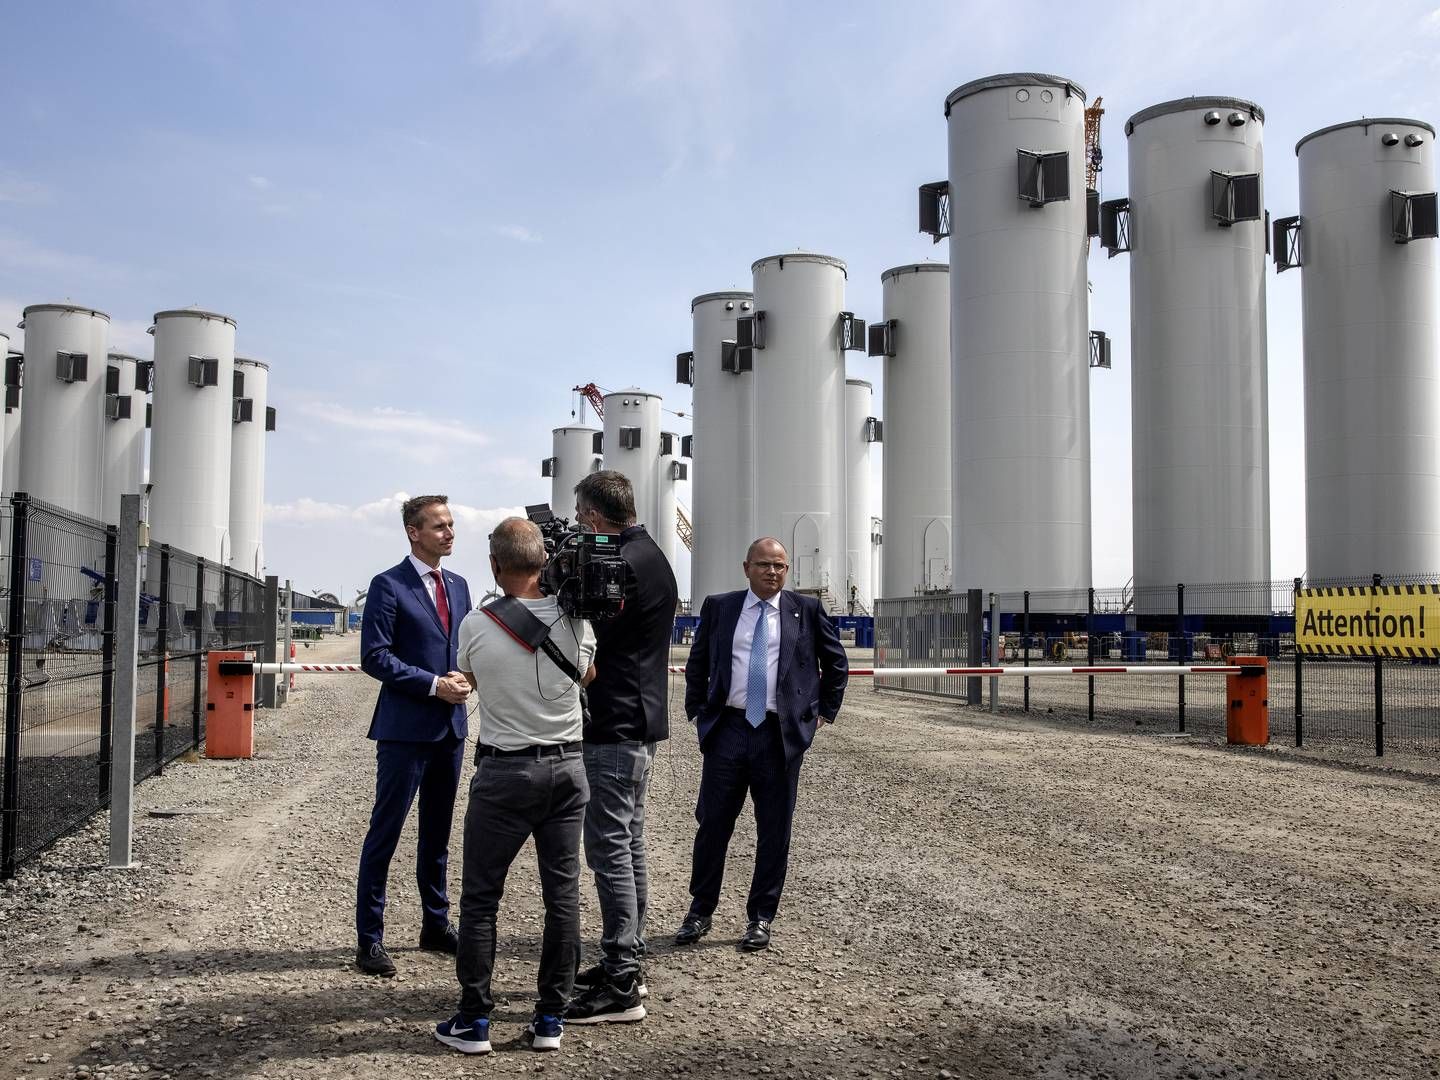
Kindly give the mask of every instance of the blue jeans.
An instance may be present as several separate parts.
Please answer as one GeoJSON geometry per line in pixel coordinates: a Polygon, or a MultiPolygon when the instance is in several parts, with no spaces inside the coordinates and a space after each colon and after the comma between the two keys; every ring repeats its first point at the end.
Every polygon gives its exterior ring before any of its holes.
{"type": "Polygon", "coordinates": [[[479,757],[471,783],[465,823],[457,975],[461,990],[459,1010],[466,1018],[488,1017],[494,1005],[491,984],[496,948],[496,918],[508,870],[528,838],[534,837],[544,908],[544,923],[537,982],[536,1011],[560,1015],[570,995],[580,952],[579,877],[578,851],[587,790],[579,754],[573,750],[558,756],[479,757]]]}
{"type": "Polygon", "coordinates": [[[601,962],[610,980],[625,982],[639,970],[639,956],[644,950],[644,926],[648,895],[648,878],[643,831],[647,788],[657,744],[634,741],[595,743],[586,741],[583,747],[584,763],[591,794],[584,821],[584,843],[587,864],[594,874],[602,919],[601,962]]]}

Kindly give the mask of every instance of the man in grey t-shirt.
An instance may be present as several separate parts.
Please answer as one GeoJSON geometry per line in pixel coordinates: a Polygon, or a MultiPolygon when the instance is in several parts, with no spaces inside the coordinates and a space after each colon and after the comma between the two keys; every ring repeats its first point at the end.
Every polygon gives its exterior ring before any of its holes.
{"type": "Polygon", "coordinates": [[[497,585],[549,628],[549,638],[580,679],[563,670],[546,651],[529,648],[495,610],[477,609],[467,615],[459,630],[458,669],[478,692],[479,740],[464,827],[463,881],[456,974],[462,990],[457,1014],[434,1029],[438,1040],[465,1053],[488,1053],[497,911],[510,865],[530,836],[534,838],[546,913],[533,1020],[526,1030],[536,1051],[559,1049],[566,1003],[580,955],[579,852],[582,824],[589,793],[583,762],[580,687],[594,678],[595,635],[588,622],[563,616],[554,598],[542,595],[538,581],[545,562],[544,542],[535,524],[514,516],[503,521],[490,537],[490,561],[497,585]]]}

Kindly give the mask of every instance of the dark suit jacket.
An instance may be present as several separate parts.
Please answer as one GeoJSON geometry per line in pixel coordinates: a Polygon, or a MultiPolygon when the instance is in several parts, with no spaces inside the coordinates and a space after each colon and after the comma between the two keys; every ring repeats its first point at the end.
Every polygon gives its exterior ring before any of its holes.
{"type": "Polygon", "coordinates": [[[658,741],[669,737],[667,701],[669,650],[678,603],[678,587],[668,559],[641,525],[625,529],[620,535],[619,556],[630,566],[631,574],[622,611],[612,619],[594,621],[597,644],[595,663],[597,675],[587,689],[590,716],[583,735],[587,742],[658,741]]]}
{"type": "Polygon", "coordinates": [[[465,705],[452,705],[429,695],[433,679],[457,668],[458,627],[471,606],[466,580],[442,569],[450,615],[449,638],[441,629],[439,616],[419,575],[408,559],[372,579],[362,614],[361,669],[382,683],[368,734],[370,739],[415,742],[436,742],[451,734],[463,740],[467,734],[465,705]]]}
{"type": "MultiPolygon", "coordinates": [[[[833,623],[816,599],[784,589],[780,594],[781,641],[777,682],[777,707],[787,760],[793,760],[808,749],[815,733],[817,716],[832,721],[839,712],[848,678],[848,662],[833,623]]],[[[747,593],[745,590],[706,597],[701,610],[699,626],[686,666],[685,714],[696,724],[702,751],[730,693],[734,635],[747,593]]]]}

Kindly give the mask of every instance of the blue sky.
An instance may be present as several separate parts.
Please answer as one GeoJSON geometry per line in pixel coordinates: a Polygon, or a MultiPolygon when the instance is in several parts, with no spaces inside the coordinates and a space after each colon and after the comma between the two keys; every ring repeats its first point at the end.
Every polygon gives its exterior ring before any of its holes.
{"type": "MultiPolygon", "coordinates": [[[[1296,212],[1294,141],[1317,127],[1370,114],[1440,120],[1440,11],[1435,0],[1381,5],[1182,4],[734,3],[723,5],[556,0],[456,3],[212,3],[9,4],[3,23],[8,49],[0,182],[0,316],[13,326],[23,305],[68,297],[113,315],[112,345],[148,354],[151,314],[194,303],[236,317],[238,353],[269,361],[280,427],[268,444],[266,554],[270,572],[348,596],[405,550],[396,510],[399,493],[448,492],[461,524],[454,567],[485,587],[484,533],[505,511],[549,497],[538,467],[554,427],[570,420],[572,384],[641,385],[688,412],[689,398],[674,383],[674,354],[690,346],[689,298],[704,291],[747,286],[753,259],[798,247],[840,256],[850,265],[849,306],[877,318],[884,268],[946,253],[915,232],[915,187],[945,174],[944,96],[958,84],[995,71],[1038,70],[1067,75],[1104,100],[1105,197],[1126,193],[1124,120],[1143,106],[1192,93],[1251,97],[1266,109],[1266,203],[1276,215],[1296,212]]],[[[1120,585],[1130,576],[1128,264],[1092,253],[1093,325],[1113,335],[1115,368],[1092,383],[1095,584],[1120,585]]],[[[1298,273],[1269,282],[1273,575],[1287,578],[1305,569],[1298,273]]],[[[852,374],[879,382],[878,362],[850,354],[852,374]]]]}

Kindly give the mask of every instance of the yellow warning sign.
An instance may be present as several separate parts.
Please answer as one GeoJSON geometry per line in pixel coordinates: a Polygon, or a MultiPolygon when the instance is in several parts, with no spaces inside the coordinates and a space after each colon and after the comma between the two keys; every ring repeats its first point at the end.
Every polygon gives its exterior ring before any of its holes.
{"type": "Polygon", "coordinates": [[[1440,585],[1401,585],[1322,588],[1299,590],[1296,599],[1296,642],[1298,650],[1307,654],[1417,658],[1440,657],[1440,585]]]}

